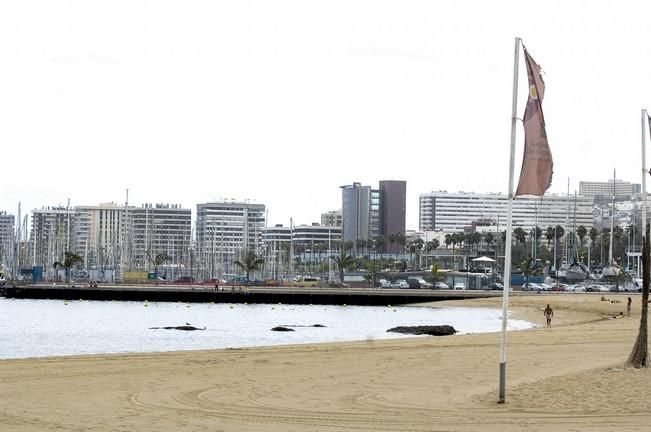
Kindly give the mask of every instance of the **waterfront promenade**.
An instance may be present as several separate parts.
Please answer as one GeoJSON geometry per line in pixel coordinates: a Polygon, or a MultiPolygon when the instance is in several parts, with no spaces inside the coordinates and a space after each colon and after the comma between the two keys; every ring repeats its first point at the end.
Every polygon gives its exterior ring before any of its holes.
{"type": "Polygon", "coordinates": [[[32,284],[17,286],[4,286],[4,296],[11,298],[109,300],[207,302],[232,303],[262,303],[356,305],[393,305],[447,300],[480,298],[501,296],[501,291],[463,290],[397,289],[334,287],[263,287],[225,286],[217,289],[211,286],[193,285],[148,285],[102,284],[92,287],[87,284],[32,284]]]}

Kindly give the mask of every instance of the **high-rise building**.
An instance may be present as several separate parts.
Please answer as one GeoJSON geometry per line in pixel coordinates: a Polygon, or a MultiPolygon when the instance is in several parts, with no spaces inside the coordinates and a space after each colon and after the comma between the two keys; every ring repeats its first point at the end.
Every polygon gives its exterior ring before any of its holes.
{"type": "Polygon", "coordinates": [[[342,191],[342,241],[352,241],[355,249],[357,240],[374,240],[381,236],[385,239],[384,244],[384,251],[395,253],[399,251],[400,245],[392,244],[386,240],[392,234],[405,233],[406,189],[406,181],[385,180],[380,182],[380,189],[373,189],[369,186],[363,186],[359,183],[355,183],[341,187],[342,191]]]}
{"type": "Polygon", "coordinates": [[[368,240],[371,236],[371,186],[362,186],[361,183],[354,183],[350,185],[341,186],[342,192],[342,240],[345,242],[352,241],[354,245],[357,240],[368,240]]]}
{"type": "Polygon", "coordinates": [[[610,202],[614,193],[617,200],[630,200],[634,194],[641,190],[641,185],[620,180],[613,181],[612,179],[605,182],[583,181],[579,181],[579,195],[596,198],[610,202]]]}
{"type": "Polygon", "coordinates": [[[253,250],[258,253],[262,243],[262,233],[265,226],[265,205],[245,202],[222,201],[197,204],[196,234],[197,248],[204,254],[218,254],[222,262],[232,261],[247,251],[253,250]]]}
{"type": "Polygon", "coordinates": [[[130,261],[132,268],[145,269],[150,268],[153,264],[157,255],[164,254],[168,256],[171,263],[188,263],[191,244],[192,222],[190,209],[182,208],[180,204],[145,204],[138,208],[129,208],[130,256],[130,261]]]}
{"type": "Polygon", "coordinates": [[[54,262],[58,261],[63,262],[66,251],[72,251],[74,246],[73,236],[75,231],[76,214],[74,210],[64,207],[54,207],[50,208],[37,209],[32,211],[32,224],[30,240],[34,253],[33,257],[34,265],[43,267],[46,272],[53,268],[54,262]]]}
{"type": "Polygon", "coordinates": [[[398,233],[405,233],[406,223],[406,181],[388,180],[384,180],[379,183],[381,210],[381,234],[385,239],[385,245],[384,250],[388,253],[397,253],[401,252],[401,245],[397,244],[393,244],[386,240],[391,234],[398,233]]]}
{"type": "Polygon", "coordinates": [[[13,255],[13,250],[15,226],[15,219],[14,215],[9,214],[5,211],[0,211],[0,266],[9,264],[8,261],[13,255]]]}
{"type": "Polygon", "coordinates": [[[114,203],[104,203],[97,206],[77,206],[70,210],[74,217],[71,238],[71,250],[83,259],[84,267],[101,269],[144,270],[151,268],[156,254],[165,253],[173,264],[186,264],[191,240],[191,211],[176,204],[146,204],[141,207],[119,205],[114,203]]]}
{"type": "Polygon", "coordinates": [[[74,229],[74,252],[82,258],[86,267],[90,268],[113,269],[130,267],[128,260],[128,252],[125,248],[126,240],[128,236],[125,206],[114,203],[103,203],[96,206],[77,206],[73,209],[76,216],[76,223],[74,229]]]}
{"type": "MultiPolygon", "coordinates": [[[[433,192],[420,195],[419,230],[424,231],[439,230],[445,232],[462,232],[467,227],[471,227],[479,221],[489,221],[500,224],[505,228],[507,213],[507,196],[500,194],[491,194],[433,192]]],[[[593,215],[592,198],[580,196],[572,197],[550,194],[543,197],[517,197],[513,202],[513,213],[512,220],[513,228],[521,227],[527,229],[536,226],[543,227],[559,225],[567,228],[574,224],[588,228],[593,227],[593,215]]]]}

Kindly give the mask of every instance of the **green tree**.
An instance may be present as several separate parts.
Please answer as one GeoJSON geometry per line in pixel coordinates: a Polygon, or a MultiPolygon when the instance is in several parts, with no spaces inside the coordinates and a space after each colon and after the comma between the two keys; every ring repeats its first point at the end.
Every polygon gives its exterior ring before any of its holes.
{"type": "Polygon", "coordinates": [[[246,283],[248,287],[250,278],[250,273],[254,271],[260,270],[263,263],[264,263],[264,259],[257,256],[254,251],[249,251],[246,255],[244,261],[237,260],[233,263],[246,273],[246,283]]]}
{"type": "Polygon", "coordinates": [[[580,247],[583,248],[583,241],[587,234],[587,230],[584,225],[579,225],[581,226],[577,227],[576,233],[579,238],[580,243],[580,247]]]}
{"type": "Polygon", "coordinates": [[[157,285],[159,280],[158,275],[158,267],[171,259],[170,258],[166,253],[160,253],[155,256],[153,263],[155,268],[156,282],[157,285]]]}
{"type": "Polygon", "coordinates": [[[63,262],[56,261],[52,264],[55,269],[64,268],[65,274],[66,283],[70,283],[70,270],[75,264],[82,263],[83,259],[78,255],[67,250],[64,254],[64,258],[63,262]]]}
{"type": "Polygon", "coordinates": [[[432,279],[434,282],[438,282],[442,281],[446,279],[446,276],[441,271],[438,263],[436,263],[432,266],[431,271],[431,275],[432,279]]]}
{"type": "Polygon", "coordinates": [[[550,226],[548,226],[545,232],[545,238],[547,241],[547,247],[550,248],[551,244],[551,243],[554,239],[554,227],[550,226]]]}
{"type": "Polygon", "coordinates": [[[527,241],[526,240],[527,233],[523,228],[519,227],[513,231],[513,235],[517,242],[523,244],[527,241]]]}
{"type": "Polygon", "coordinates": [[[344,281],[344,271],[348,268],[355,264],[355,260],[350,254],[341,252],[341,254],[337,256],[332,258],[335,262],[338,268],[340,276],[340,281],[343,285],[344,281]]]}

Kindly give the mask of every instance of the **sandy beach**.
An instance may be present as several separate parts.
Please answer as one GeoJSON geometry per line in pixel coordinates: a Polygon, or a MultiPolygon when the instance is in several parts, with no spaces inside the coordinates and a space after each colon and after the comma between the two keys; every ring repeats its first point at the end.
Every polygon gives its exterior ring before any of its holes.
{"type": "MultiPolygon", "coordinates": [[[[633,317],[611,318],[626,310],[626,295],[606,295],[621,302],[600,301],[600,295],[574,294],[553,294],[511,297],[512,316],[534,322],[541,328],[509,333],[507,367],[507,404],[496,405],[500,334],[480,334],[347,343],[148,354],[50,358],[0,361],[0,431],[476,431],[647,431],[651,422],[651,405],[646,396],[651,386],[651,370],[624,368],[639,328],[640,295],[633,295],[633,317]],[[543,309],[548,302],[554,309],[553,328],[544,328],[543,309]]],[[[501,307],[501,298],[432,303],[427,306],[501,307]]]]}

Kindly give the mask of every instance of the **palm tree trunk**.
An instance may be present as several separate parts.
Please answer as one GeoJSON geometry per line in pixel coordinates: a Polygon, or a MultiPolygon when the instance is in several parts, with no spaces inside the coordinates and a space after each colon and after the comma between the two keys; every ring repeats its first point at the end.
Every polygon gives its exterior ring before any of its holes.
{"type": "Polygon", "coordinates": [[[627,365],[632,366],[637,368],[642,367],[648,367],[650,362],[648,347],[648,311],[650,259],[649,224],[645,228],[646,234],[643,239],[642,259],[643,279],[642,309],[641,313],[640,324],[638,335],[632,351],[627,361],[627,365]]]}

